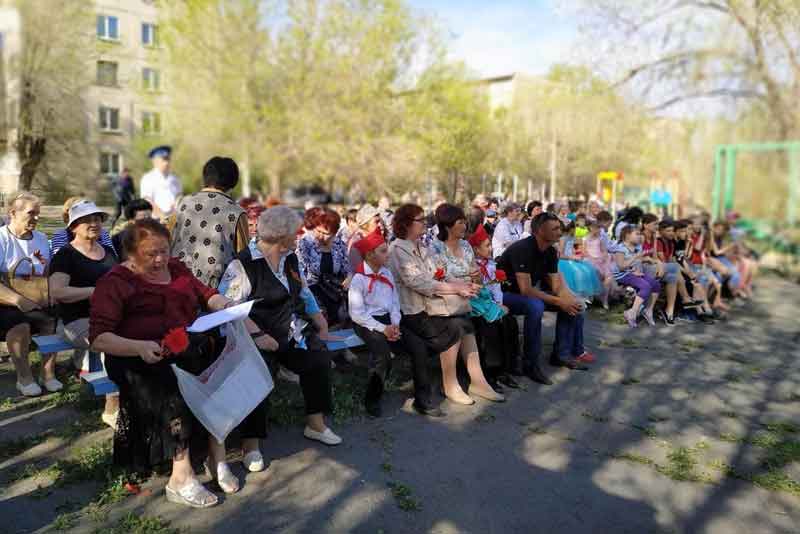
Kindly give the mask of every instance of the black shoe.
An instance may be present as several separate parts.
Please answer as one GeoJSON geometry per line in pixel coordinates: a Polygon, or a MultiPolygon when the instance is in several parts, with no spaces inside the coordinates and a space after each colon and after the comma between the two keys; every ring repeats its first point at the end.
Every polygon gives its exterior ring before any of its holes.
{"type": "Polygon", "coordinates": [[[713,324],[716,322],[715,321],[712,315],[706,314],[698,314],[698,317],[697,315],[699,321],[705,324],[713,324]]]}
{"type": "Polygon", "coordinates": [[[549,361],[550,365],[557,367],[564,367],[568,368],[572,370],[587,370],[590,368],[584,365],[577,361],[573,359],[562,359],[552,355],[549,361]]]}
{"type": "Polygon", "coordinates": [[[499,384],[497,379],[493,377],[486,377],[487,381],[487,382],[491,387],[493,389],[499,393],[502,392],[502,386],[499,384]]]}
{"type": "Polygon", "coordinates": [[[418,404],[416,400],[412,404],[413,409],[419,414],[429,417],[436,418],[440,418],[446,416],[445,412],[444,412],[438,407],[428,407],[418,404]]]}
{"type": "Polygon", "coordinates": [[[384,387],[382,382],[378,376],[373,374],[370,378],[364,400],[366,412],[371,416],[376,418],[381,417],[382,413],[381,402],[381,398],[383,393],[384,387]]]}
{"type": "Polygon", "coordinates": [[[498,382],[507,387],[512,389],[516,389],[520,388],[519,383],[509,374],[504,374],[498,377],[498,382]]]}
{"type": "Polygon", "coordinates": [[[538,366],[534,366],[526,371],[525,375],[531,380],[538,383],[545,385],[552,385],[552,381],[543,374],[542,370],[538,366]]]}
{"type": "Polygon", "coordinates": [[[673,317],[671,317],[664,312],[660,313],[661,318],[667,326],[673,326],[675,325],[675,321],[673,317]]]}

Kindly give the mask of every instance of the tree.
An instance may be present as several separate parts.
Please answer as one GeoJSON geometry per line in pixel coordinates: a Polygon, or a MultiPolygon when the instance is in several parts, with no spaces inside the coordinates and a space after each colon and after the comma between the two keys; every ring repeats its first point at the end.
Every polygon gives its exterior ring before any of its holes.
{"type": "Polygon", "coordinates": [[[38,175],[47,178],[57,175],[58,180],[86,180],[85,169],[88,148],[86,142],[86,112],[82,97],[90,82],[87,59],[93,56],[93,39],[86,29],[92,27],[93,6],[90,0],[55,0],[48,2],[32,2],[24,0],[16,0],[5,3],[17,8],[21,23],[21,48],[19,54],[11,58],[6,75],[18,89],[17,99],[16,138],[12,141],[20,162],[19,188],[30,189],[38,175]]]}
{"type": "Polygon", "coordinates": [[[743,99],[759,102],[768,113],[774,128],[771,136],[786,139],[797,134],[800,115],[796,103],[800,95],[800,4],[795,0],[710,0],[669,0],[658,2],[646,0],[584,0],[587,27],[591,40],[610,44],[604,51],[606,64],[611,64],[620,84],[625,84],[649,100],[653,109],[663,109],[688,101],[707,98],[743,99]]]}

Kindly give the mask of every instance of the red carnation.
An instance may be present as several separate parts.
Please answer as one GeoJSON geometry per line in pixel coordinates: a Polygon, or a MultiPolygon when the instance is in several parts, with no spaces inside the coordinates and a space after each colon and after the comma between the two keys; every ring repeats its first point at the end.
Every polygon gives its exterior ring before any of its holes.
{"type": "Polygon", "coordinates": [[[434,275],[434,279],[438,281],[443,281],[445,277],[445,273],[444,269],[440,267],[436,271],[434,275]]]}
{"type": "Polygon", "coordinates": [[[177,355],[182,353],[189,347],[189,339],[186,330],[182,327],[170,329],[162,341],[162,353],[166,350],[165,356],[170,354],[177,355]]]}
{"type": "Polygon", "coordinates": [[[499,282],[506,282],[507,280],[507,276],[505,271],[500,269],[497,269],[495,273],[495,279],[499,282]]]}

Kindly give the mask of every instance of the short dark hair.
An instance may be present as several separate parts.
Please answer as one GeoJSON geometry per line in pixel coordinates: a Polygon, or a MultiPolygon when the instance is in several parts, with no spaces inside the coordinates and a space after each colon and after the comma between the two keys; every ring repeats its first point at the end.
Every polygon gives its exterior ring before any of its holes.
{"type": "Polygon", "coordinates": [[[648,213],[643,215],[641,219],[641,223],[644,225],[650,224],[659,220],[659,218],[656,214],[648,213]]]}
{"type": "Polygon", "coordinates": [[[596,218],[598,222],[609,222],[613,220],[613,217],[610,212],[604,210],[598,213],[596,218]]]}
{"type": "Polygon", "coordinates": [[[148,200],[141,198],[136,198],[129,203],[125,208],[125,212],[124,212],[126,220],[133,220],[136,214],[140,211],[152,211],[153,209],[152,204],[148,200]]]}
{"type": "Polygon", "coordinates": [[[676,225],[675,221],[671,220],[664,220],[660,222],[658,227],[659,231],[662,231],[668,228],[676,228],[676,225]]]}
{"type": "Polygon", "coordinates": [[[466,223],[466,216],[462,208],[452,204],[444,203],[437,207],[434,214],[435,219],[438,229],[438,240],[445,241],[449,238],[448,229],[453,227],[459,220],[464,220],[466,223]]]}
{"type": "Polygon", "coordinates": [[[644,214],[643,210],[637,206],[633,206],[627,210],[622,218],[623,221],[636,224],[640,223],[642,218],[644,214]]]}
{"type": "Polygon", "coordinates": [[[203,168],[203,183],[205,187],[213,187],[225,191],[235,188],[238,183],[239,177],[239,170],[238,166],[234,160],[228,157],[214,156],[206,162],[203,168]]]}
{"type": "Polygon", "coordinates": [[[549,203],[547,206],[545,211],[549,213],[555,213],[557,210],[557,204],[555,203],[549,203]]]}
{"type": "Polygon", "coordinates": [[[624,242],[627,236],[631,233],[639,230],[638,226],[630,224],[625,226],[624,226],[620,232],[620,240],[619,238],[620,243],[624,242]]]}
{"type": "Polygon", "coordinates": [[[142,219],[133,223],[125,232],[122,241],[122,248],[127,256],[133,255],[142,241],[152,235],[163,236],[169,243],[170,239],[170,233],[168,229],[158,221],[154,219],[142,219]]]}
{"type": "Polygon", "coordinates": [[[531,232],[536,233],[546,222],[553,221],[557,221],[561,222],[559,218],[554,213],[548,212],[543,212],[532,219],[531,224],[531,232]]]}
{"type": "Polygon", "coordinates": [[[532,215],[533,209],[537,208],[538,206],[539,208],[543,207],[543,205],[541,201],[536,200],[528,203],[526,210],[526,213],[530,216],[532,215]]]}
{"type": "Polygon", "coordinates": [[[392,220],[392,226],[394,235],[400,239],[406,239],[408,233],[408,229],[413,223],[415,218],[425,213],[424,212],[423,208],[415,204],[404,204],[397,209],[392,220]]]}
{"type": "Polygon", "coordinates": [[[674,223],[674,226],[676,230],[687,229],[690,224],[690,222],[684,219],[680,220],[679,220],[674,223]]]}
{"type": "Polygon", "coordinates": [[[346,214],[345,215],[345,220],[348,222],[355,222],[356,220],[356,216],[358,212],[358,210],[354,208],[347,210],[346,214]]]}
{"type": "Polygon", "coordinates": [[[469,213],[467,217],[467,234],[470,235],[474,233],[477,230],[478,226],[482,225],[485,217],[483,210],[479,207],[476,206],[471,208],[469,213]]]}

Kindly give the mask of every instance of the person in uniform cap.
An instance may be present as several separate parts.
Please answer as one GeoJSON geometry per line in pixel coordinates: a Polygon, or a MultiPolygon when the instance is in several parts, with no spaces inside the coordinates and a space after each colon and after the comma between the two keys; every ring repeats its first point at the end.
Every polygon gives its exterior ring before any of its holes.
{"type": "Polygon", "coordinates": [[[170,162],[172,147],[165,145],[152,148],[148,155],[153,164],[153,169],[142,177],[140,185],[140,191],[141,197],[151,202],[153,206],[153,218],[166,223],[174,213],[178,198],[182,193],[182,185],[180,179],[170,173],[170,162]]]}

